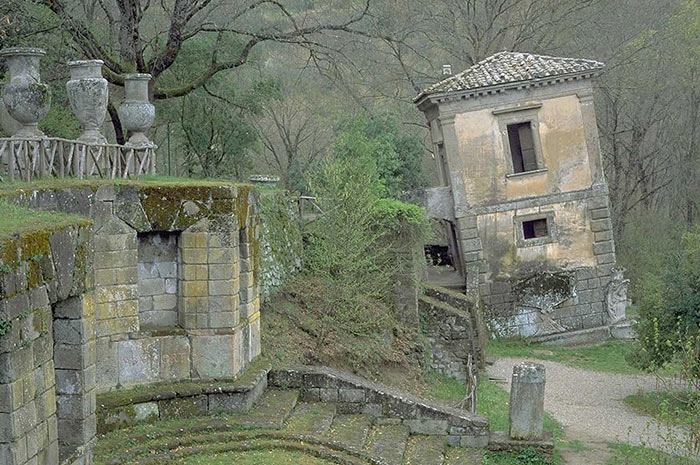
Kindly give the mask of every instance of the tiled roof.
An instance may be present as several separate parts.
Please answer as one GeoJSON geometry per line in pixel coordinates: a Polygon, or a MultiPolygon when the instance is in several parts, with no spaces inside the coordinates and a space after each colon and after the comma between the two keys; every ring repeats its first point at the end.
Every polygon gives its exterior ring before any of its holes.
{"type": "Polygon", "coordinates": [[[603,68],[605,64],[593,60],[555,57],[523,53],[503,51],[489,57],[458,74],[452,76],[427,88],[416,97],[416,101],[425,95],[455,91],[461,91],[544,78],[548,77],[598,71],[603,68]]]}

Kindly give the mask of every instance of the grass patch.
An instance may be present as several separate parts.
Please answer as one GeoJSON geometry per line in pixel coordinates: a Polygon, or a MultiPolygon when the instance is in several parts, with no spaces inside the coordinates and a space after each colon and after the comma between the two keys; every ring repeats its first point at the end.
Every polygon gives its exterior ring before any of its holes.
{"type": "MultiPolygon", "coordinates": [[[[509,427],[509,396],[508,392],[496,383],[485,376],[483,376],[477,389],[478,402],[477,400],[478,413],[485,416],[489,419],[491,431],[508,431],[509,427]]],[[[563,436],[563,428],[555,419],[548,414],[545,414],[544,425],[544,431],[551,431],[556,439],[561,439],[563,436]]]]}
{"type": "Polygon", "coordinates": [[[610,443],[609,446],[614,452],[612,456],[605,465],[698,465],[698,458],[693,458],[676,456],[642,446],[636,446],[620,443],[610,443]]]}
{"type": "Polygon", "coordinates": [[[658,392],[649,392],[641,391],[636,394],[626,397],[623,401],[637,412],[645,415],[650,416],[663,423],[671,425],[687,425],[688,407],[688,394],[676,391],[658,392]]]}
{"type": "Polygon", "coordinates": [[[485,454],[482,463],[484,465],[551,465],[556,463],[542,458],[534,449],[524,449],[518,453],[506,452],[490,452],[485,454]]]}
{"type": "Polygon", "coordinates": [[[84,224],[89,220],[81,216],[62,213],[28,209],[0,201],[0,217],[3,219],[0,222],[0,239],[8,238],[14,235],[20,235],[27,232],[45,229],[59,229],[69,225],[80,224],[84,224]]]}
{"type": "Polygon", "coordinates": [[[641,370],[630,365],[626,358],[634,349],[634,343],[630,341],[609,341],[603,344],[589,347],[559,347],[529,342],[521,339],[496,339],[488,341],[487,354],[499,357],[524,357],[558,362],[567,365],[593,371],[627,374],[642,374],[641,370]]]}
{"type": "Polygon", "coordinates": [[[329,465],[335,463],[312,456],[304,453],[279,449],[270,449],[268,450],[258,450],[207,455],[196,455],[188,457],[180,462],[184,465],[229,465],[233,464],[240,465],[329,465]]]}
{"type": "Polygon", "coordinates": [[[441,375],[435,372],[431,372],[427,377],[428,382],[430,387],[427,396],[440,403],[446,405],[455,405],[465,397],[466,393],[466,384],[453,378],[441,375]]]}
{"type": "Polygon", "coordinates": [[[193,186],[212,187],[224,185],[229,186],[250,185],[247,183],[239,183],[224,179],[214,179],[210,178],[204,179],[179,177],[153,176],[148,175],[136,178],[124,179],[104,179],[94,178],[86,179],[64,178],[42,178],[33,180],[29,182],[24,181],[0,182],[0,196],[13,194],[19,191],[25,191],[55,189],[80,188],[90,187],[95,190],[102,185],[142,185],[151,186],[155,185],[174,186],[193,186]]]}

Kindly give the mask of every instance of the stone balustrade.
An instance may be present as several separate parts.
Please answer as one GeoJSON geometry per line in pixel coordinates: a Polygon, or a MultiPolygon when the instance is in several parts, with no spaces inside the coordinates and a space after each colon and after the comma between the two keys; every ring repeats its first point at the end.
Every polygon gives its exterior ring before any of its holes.
{"type": "Polygon", "coordinates": [[[10,138],[0,138],[0,179],[29,181],[44,176],[81,178],[91,176],[114,179],[155,173],[157,146],[146,136],[155,119],[155,107],[148,101],[148,85],[151,79],[150,74],[124,74],[125,98],[118,111],[121,124],[132,135],[124,145],[108,143],[101,129],[105,120],[109,91],[107,81],[102,77],[101,68],[104,63],[100,60],[84,60],[68,62],[72,78],[66,83],[67,94],[72,108],[84,131],[76,140],[48,137],[39,129],[39,123],[48,112],[51,100],[49,87],[41,82],[39,61],[46,51],[36,48],[17,47],[0,50],[0,57],[6,60],[10,77],[0,100],[0,124],[10,138]]]}

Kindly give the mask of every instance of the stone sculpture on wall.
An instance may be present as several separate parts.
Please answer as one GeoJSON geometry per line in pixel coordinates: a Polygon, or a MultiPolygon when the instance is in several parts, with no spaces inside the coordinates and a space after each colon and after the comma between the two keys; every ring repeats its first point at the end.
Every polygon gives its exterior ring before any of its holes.
{"type": "Polygon", "coordinates": [[[626,319],[626,309],[628,300],[627,293],[629,283],[629,279],[625,279],[623,275],[624,269],[620,268],[615,268],[610,282],[608,286],[606,298],[607,308],[608,315],[611,323],[616,323],[626,319]]]}

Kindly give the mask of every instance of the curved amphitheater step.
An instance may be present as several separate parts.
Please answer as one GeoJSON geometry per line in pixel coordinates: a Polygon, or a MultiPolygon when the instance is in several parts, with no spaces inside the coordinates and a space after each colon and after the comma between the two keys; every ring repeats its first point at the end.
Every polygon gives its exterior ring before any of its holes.
{"type": "Polygon", "coordinates": [[[444,465],[444,456],[446,451],[444,438],[436,436],[413,436],[409,438],[405,454],[405,465],[414,465],[427,464],[444,465]]]}
{"type": "Polygon", "coordinates": [[[190,457],[250,451],[280,450],[299,451],[325,460],[330,464],[355,465],[469,465],[481,463],[480,453],[457,447],[448,447],[445,436],[411,434],[410,428],[391,419],[378,420],[367,414],[338,414],[335,403],[297,402],[299,395],[297,390],[268,389],[255,403],[249,412],[168,420],[152,424],[141,424],[108,433],[100,438],[95,457],[95,464],[183,464],[190,457]]]}
{"type": "Polygon", "coordinates": [[[389,465],[402,465],[403,459],[410,433],[409,428],[403,425],[375,425],[371,432],[367,442],[367,449],[372,456],[380,458],[389,465]]]}
{"type": "Polygon", "coordinates": [[[293,390],[283,390],[269,389],[264,392],[248,413],[233,414],[234,422],[241,427],[251,429],[278,429],[282,428],[286,421],[292,414],[295,409],[299,395],[299,391],[293,390]]]}
{"type": "Polygon", "coordinates": [[[308,403],[304,402],[297,405],[292,414],[287,421],[284,429],[296,434],[307,435],[305,434],[322,437],[327,433],[336,414],[336,408],[334,404],[323,403],[319,402],[308,403]]]}
{"type": "Polygon", "coordinates": [[[268,377],[252,376],[253,382],[215,384],[217,383],[170,385],[157,388],[139,388],[106,395],[99,399],[102,415],[122,418],[128,412],[137,415],[136,422],[101,422],[106,426],[95,450],[95,464],[170,464],[174,465],[207,464],[206,457],[223,454],[234,457],[244,454],[304,454],[329,465],[468,465],[481,463],[481,453],[460,446],[486,446],[480,442],[488,431],[488,421],[466,412],[436,405],[344,373],[324,368],[307,368],[302,370],[279,371],[268,377]],[[257,393],[251,403],[241,402],[237,396],[257,393]],[[219,410],[222,405],[235,406],[238,412],[219,410]],[[148,411],[156,411],[156,416],[139,416],[148,411]],[[259,390],[259,382],[268,387],[259,390]],[[173,393],[184,397],[172,397],[173,393]]]}
{"type": "Polygon", "coordinates": [[[375,419],[372,416],[364,414],[346,414],[336,416],[326,436],[329,440],[337,442],[351,449],[360,450],[363,448],[375,419]]]}

